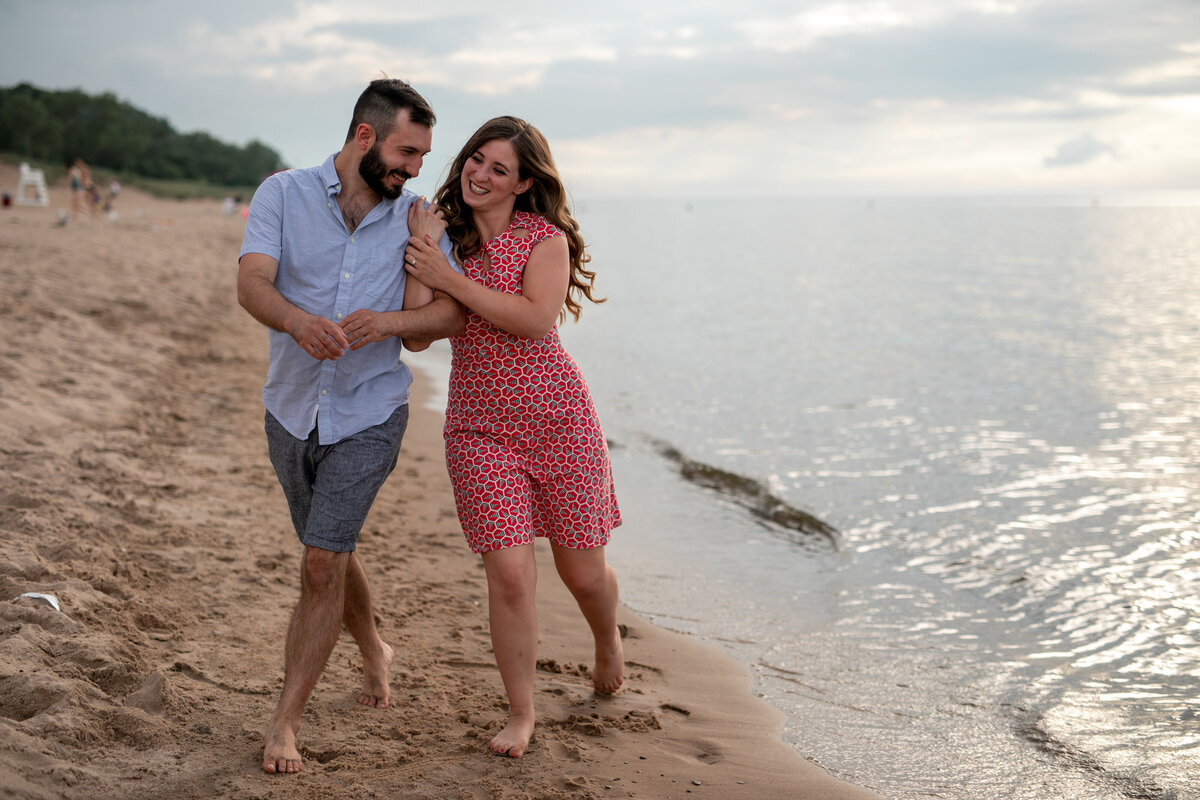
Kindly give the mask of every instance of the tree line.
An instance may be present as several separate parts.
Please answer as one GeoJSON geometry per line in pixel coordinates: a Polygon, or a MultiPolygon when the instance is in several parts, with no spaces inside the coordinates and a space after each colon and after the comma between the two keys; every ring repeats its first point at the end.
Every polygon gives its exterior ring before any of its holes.
{"type": "Polygon", "coordinates": [[[24,82],[12,87],[0,87],[0,150],[28,160],[60,165],[81,157],[90,165],[123,174],[159,179],[195,181],[222,186],[256,186],[265,176],[285,167],[277,152],[257,140],[241,147],[225,143],[204,132],[177,133],[165,119],[154,117],[106,93],[93,96],[78,90],[44,90],[24,82]]]}

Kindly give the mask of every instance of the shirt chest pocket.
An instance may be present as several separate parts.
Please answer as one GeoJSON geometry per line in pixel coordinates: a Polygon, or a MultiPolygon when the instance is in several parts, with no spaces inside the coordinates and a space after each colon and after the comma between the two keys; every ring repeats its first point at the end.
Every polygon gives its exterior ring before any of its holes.
{"type": "Polygon", "coordinates": [[[401,308],[407,274],[403,267],[404,248],[393,244],[382,244],[375,247],[364,262],[359,266],[355,280],[356,294],[364,295],[373,301],[372,310],[397,310],[401,308]]]}

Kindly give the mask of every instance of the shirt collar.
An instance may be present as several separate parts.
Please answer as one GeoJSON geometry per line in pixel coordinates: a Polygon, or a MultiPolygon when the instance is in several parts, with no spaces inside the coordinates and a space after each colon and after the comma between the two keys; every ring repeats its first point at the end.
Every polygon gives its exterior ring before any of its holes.
{"type": "Polygon", "coordinates": [[[334,159],[337,154],[333,153],[326,160],[319,168],[319,174],[327,190],[327,194],[331,196],[338,194],[341,188],[341,183],[334,165],[334,159]]]}
{"type": "MultiPolygon", "coordinates": [[[[341,181],[333,164],[337,153],[332,153],[318,169],[320,177],[326,188],[327,196],[333,197],[339,194],[341,189],[341,181]]],[[[415,194],[405,187],[400,198],[392,199],[381,197],[380,204],[386,208],[394,207],[400,199],[411,196],[415,198],[415,194]]]]}

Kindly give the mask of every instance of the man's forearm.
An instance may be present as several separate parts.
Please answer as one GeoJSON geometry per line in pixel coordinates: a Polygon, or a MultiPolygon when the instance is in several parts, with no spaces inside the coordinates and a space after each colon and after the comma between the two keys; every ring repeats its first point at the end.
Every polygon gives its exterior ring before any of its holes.
{"type": "Polygon", "coordinates": [[[428,343],[435,340],[461,334],[465,327],[466,314],[461,305],[447,294],[437,292],[433,301],[421,307],[397,312],[398,318],[397,334],[406,340],[428,343]]]}
{"type": "Polygon", "coordinates": [[[245,276],[238,281],[238,299],[243,308],[254,318],[268,327],[281,332],[290,333],[290,325],[299,309],[284,298],[270,281],[258,276],[245,276]]]}

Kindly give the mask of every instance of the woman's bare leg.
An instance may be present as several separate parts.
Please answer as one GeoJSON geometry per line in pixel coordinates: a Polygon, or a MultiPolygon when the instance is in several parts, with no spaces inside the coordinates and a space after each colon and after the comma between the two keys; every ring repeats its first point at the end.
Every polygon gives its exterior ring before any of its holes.
{"type": "Polygon", "coordinates": [[[508,719],[505,728],[490,741],[489,750],[515,758],[525,754],[534,729],[533,685],[536,668],[537,616],[535,599],[536,569],[533,544],[483,553],[483,560],[488,581],[489,615],[492,643],[497,663],[509,700],[508,719]]]}
{"type": "Polygon", "coordinates": [[[595,663],[592,674],[595,691],[604,694],[613,694],[623,684],[624,668],[623,648],[617,622],[619,591],[614,569],[605,561],[604,547],[584,550],[575,550],[553,545],[553,553],[558,573],[576,600],[593,634],[595,645],[595,663]]]}

